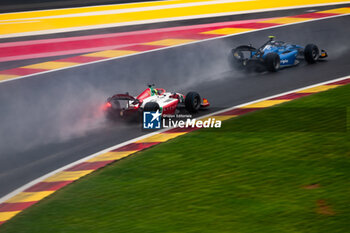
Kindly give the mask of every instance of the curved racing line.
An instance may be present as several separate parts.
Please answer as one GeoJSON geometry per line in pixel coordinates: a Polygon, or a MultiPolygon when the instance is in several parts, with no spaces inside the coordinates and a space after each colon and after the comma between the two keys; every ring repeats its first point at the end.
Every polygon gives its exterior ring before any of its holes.
{"type": "MultiPolygon", "coordinates": [[[[7,221],[22,211],[72,182],[94,171],[114,162],[127,157],[137,152],[185,134],[199,128],[175,128],[177,129],[162,130],[112,147],[87,157],[74,163],[52,172],[30,183],[0,199],[0,225],[7,221]]],[[[199,119],[204,120],[211,118],[218,120],[226,120],[251,112],[268,107],[274,106],[295,99],[315,93],[324,91],[350,83],[350,75],[342,78],[314,85],[262,99],[213,113],[199,119]]],[[[319,19],[349,14],[350,8],[341,8],[330,11],[320,12],[311,14],[309,18],[299,16],[270,19],[259,23],[264,23],[276,25],[285,25],[319,19]],[[320,17],[316,14],[323,14],[328,12],[333,16],[320,17]]],[[[234,28],[228,27],[222,27],[200,33],[202,34],[217,35],[230,36],[237,33],[237,29],[241,33],[247,31],[253,31],[253,28],[241,27],[234,28]]],[[[60,67],[56,67],[61,61],[55,61],[58,63],[45,63],[37,64],[39,67],[25,67],[13,69],[18,71],[27,69],[43,69],[43,64],[50,68],[46,70],[76,66],[76,64],[60,67]]],[[[112,59],[122,56],[117,50],[110,50],[97,53],[113,54],[109,56],[96,56],[101,60],[112,59]]],[[[13,74],[3,73],[0,77],[4,82],[15,78],[21,78],[29,76],[24,76],[13,74]]],[[[166,40],[158,41],[152,45],[158,45],[172,46],[184,43],[173,43],[172,38],[168,44],[166,40]]],[[[86,63],[82,62],[81,64],[87,64],[92,61],[86,63]]]]}
{"type": "MultiPolygon", "coordinates": [[[[193,127],[191,128],[177,128],[158,131],[112,147],[87,157],[72,164],[66,166],[36,180],[16,191],[8,195],[1,199],[0,210],[0,225],[7,221],[22,211],[67,185],[105,166],[143,150],[156,145],[185,134],[200,129],[193,127]]],[[[223,121],[251,112],[270,107],[309,95],[338,87],[343,85],[350,84],[350,76],[345,77],[306,87],[273,96],[230,108],[199,118],[200,120],[204,121],[210,118],[223,121]]]]}

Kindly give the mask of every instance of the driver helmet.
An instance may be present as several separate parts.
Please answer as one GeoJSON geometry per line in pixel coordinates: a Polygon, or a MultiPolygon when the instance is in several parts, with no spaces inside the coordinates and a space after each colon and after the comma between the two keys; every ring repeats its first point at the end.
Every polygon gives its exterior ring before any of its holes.
{"type": "Polygon", "coordinates": [[[150,87],[151,93],[151,95],[159,95],[158,92],[158,90],[152,87],[150,87]]]}
{"type": "Polygon", "coordinates": [[[269,36],[269,39],[272,44],[274,44],[276,42],[275,39],[277,37],[273,36],[269,36]]]}

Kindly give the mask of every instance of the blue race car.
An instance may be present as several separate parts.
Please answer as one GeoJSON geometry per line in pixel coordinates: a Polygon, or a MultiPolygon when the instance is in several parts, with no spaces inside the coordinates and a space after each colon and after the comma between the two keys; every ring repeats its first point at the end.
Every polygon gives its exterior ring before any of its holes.
{"type": "Polygon", "coordinates": [[[320,51],[318,47],[313,44],[309,44],[304,47],[297,45],[291,44],[281,41],[275,41],[275,36],[270,36],[268,41],[261,46],[258,50],[250,45],[243,45],[231,50],[232,54],[230,56],[230,63],[234,68],[251,70],[260,72],[266,70],[271,72],[275,72],[280,69],[286,67],[294,66],[300,63],[301,58],[302,59],[306,60],[307,63],[312,64],[319,60],[328,57],[326,51],[322,50],[320,51]]]}

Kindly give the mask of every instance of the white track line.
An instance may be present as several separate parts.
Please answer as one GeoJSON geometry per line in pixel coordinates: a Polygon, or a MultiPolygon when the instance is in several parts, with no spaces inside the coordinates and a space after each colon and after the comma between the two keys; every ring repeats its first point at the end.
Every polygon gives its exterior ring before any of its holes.
{"type": "Polygon", "coordinates": [[[175,17],[156,19],[144,20],[128,22],[119,23],[115,23],[95,25],[75,27],[59,29],[54,29],[32,32],[14,33],[10,34],[0,35],[0,39],[5,38],[40,35],[60,33],[76,31],[87,30],[100,29],[114,27],[128,26],[145,24],[167,22],[194,19],[199,19],[204,18],[225,16],[232,15],[236,15],[254,13],[258,13],[272,11],[287,10],[305,8],[314,7],[343,5],[344,4],[350,4],[350,0],[346,2],[332,3],[314,4],[298,6],[285,7],[262,9],[256,10],[238,11],[219,13],[207,14],[188,16],[175,17]]]}
{"type": "MultiPolygon", "coordinates": [[[[163,129],[156,132],[150,133],[145,135],[113,146],[83,158],[79,160],[64,166],[47,174],[32,181],[10,193],[0,198],[0,204],[11,198],[16,195],[22,192],[26,189],[36,184],[41,182],[49,177],[54,175],[60,172],[76,165],[90,159],[102,154],[129,144],[148,137],[170,130],[171,129],[163,129]]],[[[285,92],[270,96],[259,99],[238,105],[227,108],[219,111],[208,114],[199,118],[200,119],[208,117],[219,114],[224,112],[229,111],[235,108],[239,108],[248,105],[252,104],[269,99],[277,97],[284,95],[294,93],[306,89],[338,81],[344,80],[350,78],[350,75],[339,78],[315,84],[300,88],[285,92]]]]}
{"type": "Polygon", "coordinates": [[[156,49],[127,55],[121,56],[119,57],[109,58],[102,60],[85,63],[67,67],[57,69],[45,71],[44,72],[27,75],[0,81],[0,84],[3,83],[21,79],[34,76],[38,76],[42,74],[45,74],[62,70],[93,64],[107,61],[119,59],[132,56],[144,54],[172,48],[188,45],[204,42],[223,38],[236,36],[239,35],[244,34],[261,31],[271,29],[287,26],[304,23],[313,22],[321,20],[346,16],[350,15],[350,13],[346,14],[344,14],[326,17],[323,18],[311,19],[307,21],[284,24],[266,28],[259,29],[228,35],[220,36],[218,37],[201,40],[195,41],[189,43],[171,46],[156,49]]]}

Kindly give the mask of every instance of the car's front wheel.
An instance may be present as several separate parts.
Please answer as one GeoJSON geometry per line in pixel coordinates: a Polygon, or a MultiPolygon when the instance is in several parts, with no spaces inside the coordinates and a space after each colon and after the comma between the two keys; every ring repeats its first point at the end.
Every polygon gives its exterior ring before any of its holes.
{"type": "Polygon", "coordinates": [[[185,107],[188,112],[193,113],[197,112],[199,109],[201,105],[201,99],[200,95],[196,92],[188,92],[185,98],[185,107]]]}
{"type": "Polygon", "coordinates": [[[316,62],[319,58],[320,54],[319,55],[319,50],[317,46],[313,44],[307,44],[304,50],[304,57],[306,61],[310,64],[312,64],[316,62]]]}

